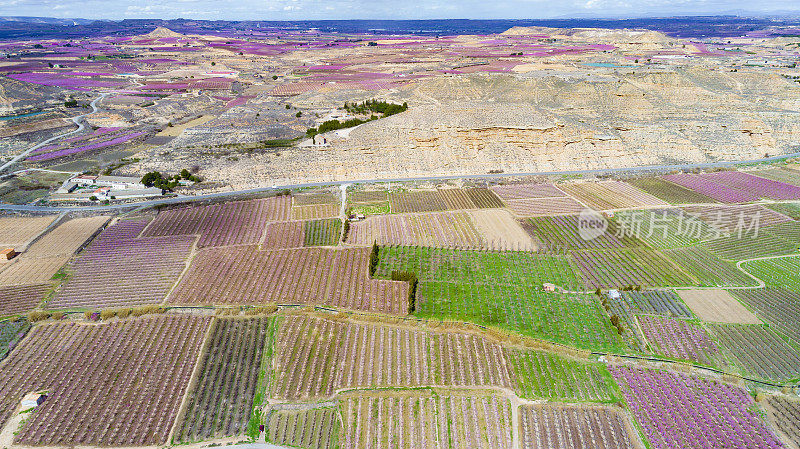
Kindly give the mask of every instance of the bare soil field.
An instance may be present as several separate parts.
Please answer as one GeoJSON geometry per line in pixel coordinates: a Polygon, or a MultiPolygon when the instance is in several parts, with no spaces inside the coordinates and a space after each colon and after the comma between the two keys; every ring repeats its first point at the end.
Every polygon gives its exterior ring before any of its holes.
{"type": "Polygon", "coordinates": [[[529,235],[507,210],[499,209],[483,209],[469,211],[472,220],[483,239],[487,248],[495,250],[502,250],[512,248],[522,251],[535,251],[538,247],[536,240],[529,235]]]}
{"type": "Polygon", "coordinates": [[[1,265],[0,266],[0,285],[4,286],[13,285],[39,284],[49,282],[59,269],[69,261],[69,256],[61,256],[34,258],[26,258],[20,255],[17,260],[1,265]]]}
{"type": "Polygon", "coordinates": [[[57,217],[50,215],[45,216],[35,216],[31,217],[17,216],[8,216],[0,217],[0,247],[5,248],[15,248],[20,251],[34,238],[47,228],[53,221],[57,217]]]}
{"type": "Polygon", "coordinates": [[[689,289],[685,290],[677,290],[678,294],[690,308],[701,320],[711,322],[738,324],[761,324],[760,320],[729,293],[725,290],[719,289],[689,289]]]}
{"type": "Polygon", "coordinates": [[[70,257],[80,248],[105,224],[109,221],[110,217],[106,216],[95,216],[97,217],[78,218],[67,221],[60,224],[37,241],[31,245],[29,249],[20,256],[26,259],[53,257],[70,257]]]}

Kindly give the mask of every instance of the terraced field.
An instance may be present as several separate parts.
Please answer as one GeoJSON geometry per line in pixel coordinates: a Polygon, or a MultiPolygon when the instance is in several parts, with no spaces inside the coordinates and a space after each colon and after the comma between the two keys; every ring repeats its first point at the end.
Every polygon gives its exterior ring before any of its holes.
{"type": "Polygon", "coordinates": [[[629,449],[641,447],[635,432],[622,414],[616,410],[604,407],[584,407],[549,405],[523,405],[520,411],[522,443],[523,449],[571,449],[576,448],[629,449]]]}
{"type": "Polygon", "coordinates": [[[757,281],[747,275],[736,267],[733,262],[721,260],[708,250],[701,246],[663,250],[664,255],[668,257],[694,280],[693,284],[704,287],[757,286],[757,281]]]}
{"type": "Polygon", "coordinates": [[[629,184],[619,181],[605,181],[603,182],[594,182],[563,184],[559,184],[559,188],[568,193],[590,208],[599,211],[647,206],[668,205],[666,202],[629,184]]]}
{"type": "Polygon", "coordinates": [[[240,435],[245,432],[252,410],[264,345],[267,340],[269,318],[217,318],[212,325],[208,345],[200,361],[200,372],[198,381],[189,392],[186,404],[186,409],[178,425],[174,438],[178,442],[202,441],[206,439],[240,435]]]}
{"type": "Polygon", "coordinates": [[[266,440],[275,444],[313,449],[333,449],[339,447],[339,436],[341,425],[337,408],[326,407],[307,409],[294,409],[289,407],[270,410],[266,422],[266,440]]]}
{"type": "Polygon", "coordinates": [[[575,401],[586,402],[611,402],[619,399],[619,395],[615,385],[606,367],[600,364],[593,364],[564,357],[549,353],[522,350],[506,349],[506,353],[514,374],[520,396],[529,399],[546,399],[552,401],[571,402],[575,401]]]}
{"type": "Polygon", "coordinates": [[[743,262],[742,268],[753,275],[764,281],[768,286],[789,289],[795,291],[800,292],[800,276],[796,276],[800,271],[800,257],[796,256],[767,259],[743,262]]]}
{"type": "Polygon", "coordinates": [[[639,178],[627,180],[628,183],[670,204],[689,204],[712,203],[716,202],[714,199],[679,185],[660,178],[639,178]]]}
{"type": "Polygon", "coordinates": [[[790,338],[796,345],[800,343],[800,311],[797,306],[800,301],[800,293],[779,288],[766,288],[764,289],[742,290],[733,291],[734,294],[766,321],[770,323],[777,330],[790,338]]]}
{"type": "Polygon", "coordinates": [[[42,232],[55,220],[56,216],[50,215],[25,217],[23,216],[6,216],[0,217],[0,247],[7,248],[14,248],[20,251],[33,239],[42,232]]]}
{"type": "Polygon", "coordinates": [[[580,250],[571,252],[583,276],[585,284],[595,288],[614,288],[619,289],[629,286],[654,287],[694,285],[694,280],[680,270],[667,258],[662,253],[646,248],[632,248],[630,249],[600,250],[580,250]]]}
{"type": "Polygon", "coordinates": [[[777,335],[768,327],[761,325],[708,325],[710,329],[724,348],[728,350],[743,368],[745,373],[764,379],[783,380],[800,378],[800,352],[777,335]]]}
{"type": "Polygon", "coordinates": [[[35,284],[29,285],[6,286],[0,289],[0,316],[24,313],[36,307],[43,299],[45,295],[52,287],[50,284],[35,284]]]}

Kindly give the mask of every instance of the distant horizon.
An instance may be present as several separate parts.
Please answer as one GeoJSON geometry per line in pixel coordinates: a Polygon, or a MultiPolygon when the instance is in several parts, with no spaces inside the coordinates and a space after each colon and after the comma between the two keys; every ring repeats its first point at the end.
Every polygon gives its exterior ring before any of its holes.
{"type": "Polygon", "coordinates": [[[176,2],[163,2],[159,0],[14,0],[0,3],[0,16],[13,17],[34,17],[79,20],[120,20],[129,19],[259,21],[369,20],[538,20],[607,19],[611,20],[653,18],[733,16],[751,18],[800,17],[800,3],[783,0],[763,0],[759,2],[735,0],[566,0],[557,3],[546,0],[499,0],[490,3],[478,0],[407,0],[403,2],[380,0],[242,0],[235,2],[212,0],[180,0],[176,2]]]}

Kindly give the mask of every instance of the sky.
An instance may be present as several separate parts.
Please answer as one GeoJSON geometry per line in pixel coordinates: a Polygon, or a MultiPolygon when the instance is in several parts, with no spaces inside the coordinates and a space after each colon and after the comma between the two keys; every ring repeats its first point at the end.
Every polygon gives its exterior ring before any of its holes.
{"type": "Polygon", "coordinates": [[[481,0],[216,0],[0,0],[0,16],[26,16],[99,19],[152,18],[170,19],[177,18],[220,20],[308,20],[333,19],[533,19],[599,17],[607,18],[730,14],[749,15],[789,14],[800,15],[800,1],[793,0],[481,0]]]}

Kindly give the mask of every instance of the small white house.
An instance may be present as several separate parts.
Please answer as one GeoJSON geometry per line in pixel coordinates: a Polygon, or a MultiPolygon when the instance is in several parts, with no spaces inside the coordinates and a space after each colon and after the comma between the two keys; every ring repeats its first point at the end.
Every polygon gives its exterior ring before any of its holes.
{"type": "Polygon", "coordinates": [[[607,294],[608,298],[613,299],[619,299],[621,296],[620,292],[618,290],[612,289],[613,290],[609,290],[607,294]]]}

